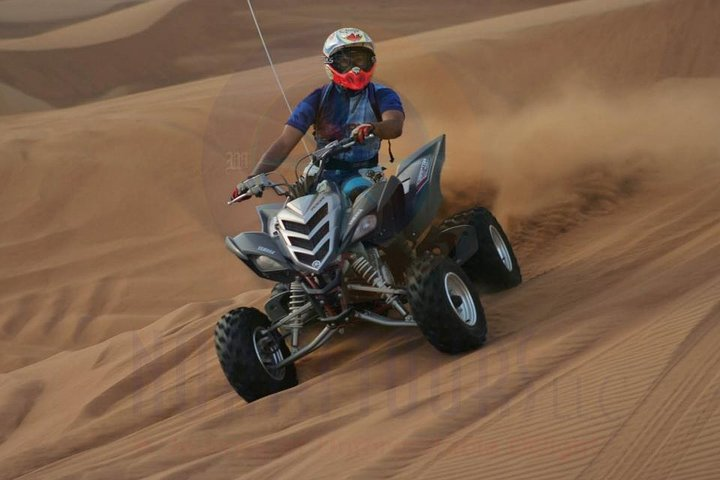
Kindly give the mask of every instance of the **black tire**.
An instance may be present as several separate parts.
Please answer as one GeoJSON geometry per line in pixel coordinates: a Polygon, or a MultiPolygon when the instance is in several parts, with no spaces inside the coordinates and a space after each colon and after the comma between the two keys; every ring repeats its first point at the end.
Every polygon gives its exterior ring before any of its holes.
{"type": "MultiPolygon", "coordinates": [[[[262,364],[256,351],[255,334],[260,335],[259,330],[268,328],[270,323],[266,315],[253,308],[237,308],[222,316],[215,329],[215,343],[217,355],[226,378],[235,391],[245,400],[249,402],[298,385],[297,374],[294,364],[290,364],[278,370],[268,369],[262,364]]],[[[278,349],[283,358],[289,356],[290,352],[281,336],[274,331],[269,338],[269,350],[278,349]]]]}
{"type": "Polygon", "coordinates": [[[499,223],[488,209],[478,207],[457,214],[443,221],[440,225],[440,230],[461,225],[470,225],[476,230],[478,243],[478,251],[464,263],[463,267],[471,279],[481,285],[483,292],[496,292],[512,288],[518,285],[522,282],[521,270],[511,245],[504,231],[499,223]],[[510,267],[506,266],[506,262],[510,267]]]}
{"type": "Polygon", "coordinates": [[[408,284],[408,300],[413,317],[426,338],[438,350],[445,353],[460,353],[479,348],[486,340],[487,328],[485,316],[475,287],[461,267],[447,257],[426,252],[415,260],[407,272],[408,284]],[[449,297],[448,288],[446,284],[448,280],[461,283],[464,287],[462,296],[453,295],[453,301],[460,297],[461,302],[457,307],[474,308],[474,321],[464,321],[458,314],[449,297]]]}

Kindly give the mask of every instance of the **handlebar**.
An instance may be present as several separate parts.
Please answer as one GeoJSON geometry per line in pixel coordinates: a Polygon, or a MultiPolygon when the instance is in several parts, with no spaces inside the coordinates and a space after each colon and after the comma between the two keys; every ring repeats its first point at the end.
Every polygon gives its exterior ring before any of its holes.
{"type": "MultiPolygon", "coordinates": [[[[282,185],[271,182],[266,174],[263,173],[247,179],[242,184],[245,190],[243,193],[227,202],[228,205],[242,202],[254,196],[261,197],[266,188],[273,188],[278,195],[289,196],[291,192],[282,189],[282,185]]],[[[318,176],[321,174],[325,166],[324,160],[332,155],[349,149],[357,143],[355,137],[351,136],[340,140],[336,140],[308,155],[312,158],[313,164],[319,167],[318,176]]],[[[374,138],[375,134],[369,134],[366,139],[374,138]]]]}
{"type": "Polygon", "coordinates": [[[239,203],[248,199],[254,196],[261,197],[266,188],[272,188],[279,195],[287,195],[288,191],[281,188],[288,183],[279,184],[272,182],[265,173],[263,173],[247,179],[241,184],[243,193],[227,202],[228,205],[235,203],[239,203]]]}
{"type": "Polygon", "coordinates": [[[230,205],[235,203],[239,203],[248,199],[252,197],[253,196],[250,192],[243,194],[228,201],[227,204],[230,205]]]}
{"type": "MultiPolygon", "coordinates": [[[[336,140],[319,149],[311,154],[315,161],[320,161],[333,154],[350,148],[357,143],[355,137],[351,136],[340,140],[336,140]]],[[[374,133],[365,138],[374,138],[374,133]]]]}

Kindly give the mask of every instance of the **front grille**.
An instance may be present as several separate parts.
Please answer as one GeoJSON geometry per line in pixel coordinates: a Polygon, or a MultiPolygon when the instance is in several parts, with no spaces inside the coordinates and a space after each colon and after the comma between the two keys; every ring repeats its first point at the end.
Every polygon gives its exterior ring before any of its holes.
{"type": "Polygon", "coordinates": [[[329,233],[329,222],[326,222],[310,239],[299,237],[289,237],[291,245],[295,247],[301,248],[312,251],[317,244],[329,233]]]}
{"type": "Polygon", "coordinates": [[[283,220],[283,225],[286,230],[297,233],[301,233],[305,235],[309,235],[312,231],[322,219],[326,217],[328,212],[328,205],[326,204],[305,224],[288,220],[283,220]]]}
{"type": "Polygon", "coordinates": [[[300,248],[312,251],[314,247],[313,241],[304,238],[294,237],[289,237],[289,239],[291,246],[300,248]]]}
{"type": "Polygon", "coordinates": [[[330,239],[328,239],[325,243],[318,251],[316,254],[317,257],[322,259],[323,258],[328,254],[330,245],[330,239]]]}
{"type": "Polygon", "coordinates": [[[298,221],[298,217],[294,215],[293,220],[285,218],[281,219],[281,224],[286,244],[298,263],[317,269],[317,262],[323,262],[329,254],[332,244],[331,219],[328,215],[329,209],[327,201],[305,223],[298,221]]]}
{"type": "Polygon", "coordinates": [[[311,255],[299,252],[296,253],[298,260],[302,263],[306,265],[312,265],[313,262],[317,260],[322,260],[328,254],[330,243],[329,238],[318,251],[315,255],[311,255]]]}

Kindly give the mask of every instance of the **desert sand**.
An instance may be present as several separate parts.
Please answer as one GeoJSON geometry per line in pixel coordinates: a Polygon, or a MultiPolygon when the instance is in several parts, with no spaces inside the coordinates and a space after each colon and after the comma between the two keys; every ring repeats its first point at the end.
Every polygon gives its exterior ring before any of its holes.
{"type": "MultiPolygon", "coordinates": [[[[103,98],[150,90],[267,65],[267,61],[245,2],[234,0],[147,0],[130,5],[120,1],[72,0],[51,6],[47,0],[0,0],[0,80],[32,97],[40,99],[56,107],[66,107],[103,98]],[[71,13],[77,19],[66,19],[71,13]],[[101,6],[110,11],[99,11],[101,6]]],[[[270,2],[258,2],[255,8],[272,47],[273,58],[278,62],[312,56],[318,58],[318,46],[331,31],[349,23],[371,25],[376,39],[389,39],[465,22],[562,2],[568,0],[483,0],[482,7],[471,1],[455,1],[451,8],[440,8],[431,0],[396,0],[390,3],[374,0],[349,13],[346,4],[328,0],[318,0],[312,3],[289,0],[274,0],[270,2]]]]}
{"type": "MultiPolygon", "coordinates": [[[[258,11],[292,104],[326,80],[317,53],[326,33],[340,22],[378,30],[378,81],[398,89],[408,111],[404,134],[392,146],[399,159],[442,132],[448,136],[443,215],[480,203],[491,208],[508,229],[526,280],[516,289],[482,298],[491,331],[485,347],[460,357],[440,354],[416,331],[357,325],[299,363],[300,386],[247,405],[229,388],[215,357],[211,332],[220,314],[239,305],[262,306],[272,285],[255,277],[223,247],[223,235],[257,228],[253,204],[226,207],[227,195],[282,127],[288,111],[267,67],[246,11],[232,20],[246,29],[231,49],[183,49],[189,40],[177,34],[177,26],[211,18],[227,13],[226,2],[150,0],[146,2],[74,2],[64,16],[34,16],[15,0],[5,0],[15,18],[29,23],[32,35],[6,37],[0,45],[18,41],[37,50],[0,52],[2,90],[0,132],[0,479],[453,478],[589,478],[714,479],[720,476],[720,248],[720,3],[709,0],[582,0],[567,2],[516,1],[510,12],[489,1],[486,10],[458,1],[458,11],[476,10],[474,15],[450,15],[448,5],[423,1],[424,23],[403,3],[381,20],[379,13],[340,16],[333,10],[320,20],[298,10],[283,15],[267,6],[258,11]],[[32,20],[65,22],[57,28],[39,32],[32,20]],[[82,43],[54,51],[58,36],[82,43]],[[165,59],[142,77],[155,52],[165,59]],[[151,9],[157,16],[136,15],[137,9],[151,9]]],[[[226,41],[225,25],[203,38],[226,41]]]]}

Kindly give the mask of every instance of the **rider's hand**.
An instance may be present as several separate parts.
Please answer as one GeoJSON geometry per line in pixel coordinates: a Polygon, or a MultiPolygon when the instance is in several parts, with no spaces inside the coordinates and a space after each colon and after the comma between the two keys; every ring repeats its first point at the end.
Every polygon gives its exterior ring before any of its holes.
{"type": "Polygon", "coordinates": [[[235,199],[246,192],[246,188],[245,190],[243,183],[237,185],[234,189],[231,194],[230,200],[234,200],[235,199]]]}
{"type": "Polygon", "coordinates": [[[362,144],[365,141],[366,137],[373,133],[374,129],[374,125],[367,123],[363,123],[365,124],[361,124],[354,128],[351,134],[356,140],[358,142],[362,144]]]}
{"type": "MultiPolygon", "coordinates": [[[[249,189],[249,187],[247,186],[245,181],[238,184],[237,185],[232,192],[230,200],[233,200],[242,195],[246,193],[249,189]]],[[[248,179],[252,177],[252,175],[251,174],[248,178],[248,179]]]]}

